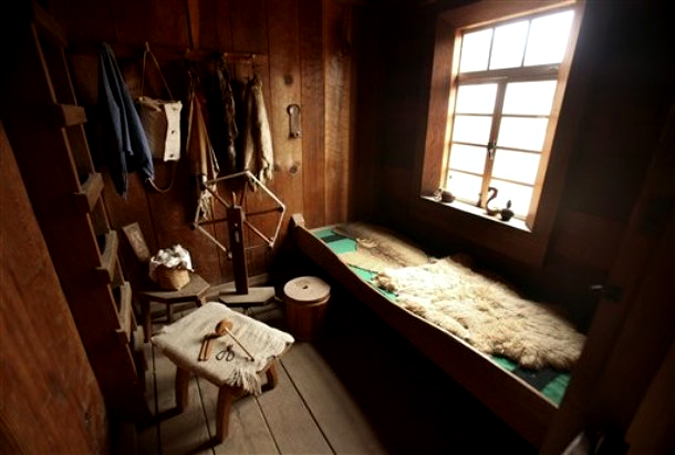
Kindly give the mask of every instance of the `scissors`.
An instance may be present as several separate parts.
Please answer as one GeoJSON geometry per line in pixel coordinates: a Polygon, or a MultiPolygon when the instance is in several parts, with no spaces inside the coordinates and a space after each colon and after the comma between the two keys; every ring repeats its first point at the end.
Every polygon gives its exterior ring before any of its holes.
{"type": "Polygon", "coordinates": [[[234,351],[232,349],[232,345],[227,345],[226,349],[220,351],[216,356],[216,360],[220,361],[224,359],[228,362],[234,359],[235,355],[234,351]]]}

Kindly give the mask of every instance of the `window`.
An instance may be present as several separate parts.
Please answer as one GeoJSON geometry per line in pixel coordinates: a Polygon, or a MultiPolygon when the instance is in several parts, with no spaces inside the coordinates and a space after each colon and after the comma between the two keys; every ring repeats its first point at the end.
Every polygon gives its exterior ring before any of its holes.
{"type": "Polygon", "coordinates": [[[462,28],[459,61],[457,75],[453,82],[454,106],[450,104],[449,127],[445,179],[441,186],[450,190],[459,201],[484,208],[489,197],[495,194],[490,207],[505,207],[510,200],[516,219],[534,218],[536,210],[532,203],[532,197],[546,161],[542,156],[550,146],[555,125],[551,118],[561,65],[567,50],[574,13],[571,8],[549,11],[477,28],[462,28]]]}
{"type": "Polygon", "coordinates": [[[515,2],[481,0],[439,12],[436,28],[424,151],[417,163],[416,190],[420,196],[411,206],[411,218],[432,227],[444,235],[456,237],[532,265],[541,265],[544,259],[565,181],[565,170],[581,115],[586,81],[577,65],[572,74],[580,74],[568,81],[583,13],[583,0],[522,0],[515,2]],[[486,202],[493,193],[489,188],[496,188],[499,195],[488,204],[490,209],[502,209],[510,200],[516,217],[507,222],[486,214],[486,202]],[[457,199],[450,203],[437,202],[432,196],[439,188],[449,189],[457,199]]]}

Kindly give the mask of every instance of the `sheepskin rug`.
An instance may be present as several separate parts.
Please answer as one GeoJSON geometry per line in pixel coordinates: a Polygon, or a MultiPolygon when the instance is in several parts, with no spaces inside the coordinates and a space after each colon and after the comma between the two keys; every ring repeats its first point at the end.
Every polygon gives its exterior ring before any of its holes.
{"type": "Polygon", "coordinates": [[[375,283],[382,288],[397,293],[397,304],[463,339],[483,353],[506,356],[527,368],[537,369],[547,366],[559,369],[570,369],[579,357],[585,340],[584,336],[578,332],[550,306],[536,303],[525,299],[501,282],[490,279],[449,258],[444,258],[432,264],[396,269],[388,269],[375,277],[375,283]]]}
{"type": "Polygon", "coordinates": [[[410,266],[416,266],[429,263],[430,259],[423,250],[414,245],[410,240],[401,237],[393,232],[382,227],[360,222],[353,222],[343,224],[334,228],[334,232],[356,240],[357,246],[357,251],[340,254],[340,259],[347,264],[375,272],[380,272],[390,268],[398,268],[410,266]]]}

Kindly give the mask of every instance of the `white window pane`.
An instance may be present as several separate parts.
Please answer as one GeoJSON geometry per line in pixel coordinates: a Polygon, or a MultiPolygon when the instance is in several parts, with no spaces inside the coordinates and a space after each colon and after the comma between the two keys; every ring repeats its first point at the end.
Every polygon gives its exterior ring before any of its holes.
{"type": "Polygon", "coordinates": [[[503,117],[501,121],[497,142],[497,146],[536,151],[541,151],[544,143],[548,122],[548,118],[525,118],[503,117]]]}
{"type": "Polygon", "coordinates": [[[454,119],[452,140],[456,142],[465,142],[483,145],[488,143],[492,120],[492,116],[468,116],[456,115],[454,119]]]}
{"type": "Polygon", "coordinates": [[[450,168],[455,169],[482,174],[484,170],[486,154],[486,147],[478,147],[459,144],[452,144],[450,152],[450,160],[449,164],[450,168]]]}
{"type": "Polygon", "coordinates": [[[488,29],[480,31],[464,34],[462,41],[462,46],[459,72],[481,71],[487,69],[491,41],[493,29],[488,29]]]}
{"type": "Polygon", "coordinates": [[[500,209],[505,208],[509,199],[512,203],[511,208],[517,216],[523,218],[527,215],[532,195],[532,187],[505,182],[491,178],[490,187],[494,187],[499,190],[497,198],[491,201],[489,205],[490,209],[500,209]]]}
{"type": "Polygon", "coordinates": [[[548,116],[550,113],[557,84],[557,80],[544,80],[546,81],[516,82],[507,84],[503,109],[503,114],[536,115],[544,115],[548,116]]]}
{"type": "Polygon", "coordinates": [[[526,152],[519,152],[500,149],[497,149],[493,166],[492,176],[530,184],[534,184],[536,177],[540,159],[540,155],[526,152]]]}
{"type": "Polygon", "coordinates": [[[492,83],[490,84],[482,84],[460,85],[457,92],[457,96],[455,112],[460,113],[487,114],[492,114],[494,109],[495,100],[497,88],[497,84],[492,83]]]}
{"type": "Polygon", "coordinates": [[[528,41],[524,64],[526,66],[558,63],[562,62],[567,45],[573,17],[573,11],[567,11],[542,17],[532,20],[528,41]]]}
{"type": "Polygon", "coordinates": [[[490,61],[490,69],[496,69],[517,67],[521,66],[527,35],[529,21],[523,21],[495,28],[494,39],[490,61]]]}
{"type": "Polygon", "coordinates": [[[478,202],[483,178],[451,170],[449,173],[448,180],[446,185],[450,192],[458,199],[471,204],[475,204],[478,202]]]}

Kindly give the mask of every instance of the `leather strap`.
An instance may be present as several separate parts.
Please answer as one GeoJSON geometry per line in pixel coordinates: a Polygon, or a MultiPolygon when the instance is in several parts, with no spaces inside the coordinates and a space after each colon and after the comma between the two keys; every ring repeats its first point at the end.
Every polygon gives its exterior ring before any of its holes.
{"type": "Polygon", "coordinates": [[[142,73],[141,97],[144,93],[144,89],[145,75],[147,55],[149,54],[152,58],[156,67],[165,87],[170,99],[172,100],[174,99],[170,89],[164,77],[157,59],[156,58],[150,49],[149,43],[146,42],[143,56],[142,73]]]}

